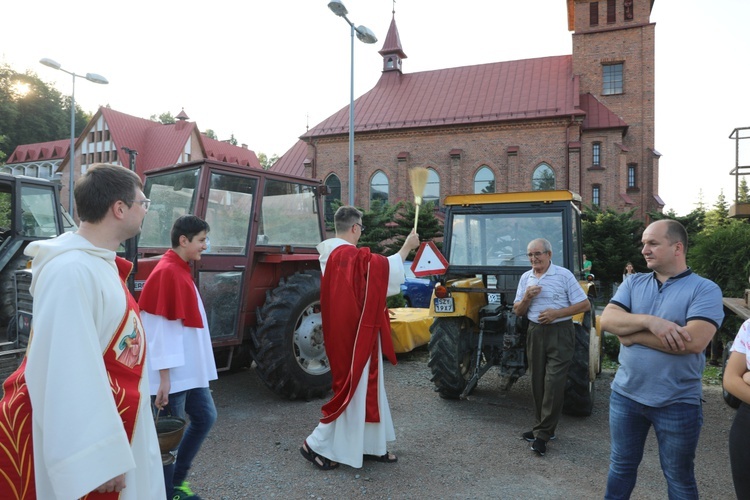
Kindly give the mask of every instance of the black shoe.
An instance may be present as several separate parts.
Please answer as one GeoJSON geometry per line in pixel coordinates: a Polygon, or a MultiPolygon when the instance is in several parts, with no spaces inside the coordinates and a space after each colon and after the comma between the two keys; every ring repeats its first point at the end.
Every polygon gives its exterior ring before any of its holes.
{"type": "Polygon", "coordinates": [[[536,438],[531,446],[531,449],[539,455],[544,456],[546,452],[546,441],[538,438],[537,439],[536,438]]]}
{"type": "MultiPolygon", "coordinates": [[[[535,439],[535,437],[532,430],[527,432],[522,433],[522,439],[526,440],[528,442],[533,442],[535,439]]],[[[552,434],[554,435],[550,436],[549,441],[551,441],[556,439],[556,435],[552,434]]]]}

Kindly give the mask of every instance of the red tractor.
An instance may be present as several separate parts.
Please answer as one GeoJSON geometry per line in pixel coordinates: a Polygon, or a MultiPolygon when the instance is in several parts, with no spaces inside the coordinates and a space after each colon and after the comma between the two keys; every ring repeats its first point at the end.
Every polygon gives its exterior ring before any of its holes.
{"type": "Polygon", "coordinates": [[[210,224],[210,247],[193,266],[194,279],[204,300],[217,366],[221,370],[237,369],[255,362],[256,371],[268,387],[279,395],[292,399],[322,397],[329,391],[331,383],[330,371],[323,341],[319,297],[321,275],[316,247],[326,236],[322,199],[326,187],[317,180],[278,174],[211,160],[202,160],[147,172],[144,193],[152,202],[144,222],[138,245],[138,258],[135,279],[136,297],[160,256],[171,247],[170,230],[175,219],[186,214],[198,215],[210,224]]]}

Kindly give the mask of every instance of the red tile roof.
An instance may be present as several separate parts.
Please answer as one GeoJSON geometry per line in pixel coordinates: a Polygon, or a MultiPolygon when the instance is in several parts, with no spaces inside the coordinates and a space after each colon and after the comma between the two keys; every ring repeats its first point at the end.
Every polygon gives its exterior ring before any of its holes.
{"type": "Polygon", "coordinates": [[[254,168],[263,169],[254,151],[242,147],[234,146],[225,141],[219,141],[209,138],[201,133],[201,138],[205,152],[207,158],[254,168]]]}
{"type": "MultiPolygon", "coordinates": [[[[261,168],[258,158],[253,151],[224,142],[210,139],[199,132],[196,124],[182,119],[173,124],[165,124],[133,116],[105,107],[101,107],[76,142],[77,147],[101,115],[107,123],[112,141],[117,148],[121,163],[127,166],[128,158],[121,148],[125,147],[138,151],[136,159],[136,170],[139,175],[156,168],[172,165],[178,162],[187,142],[193,133],[198,139],[192,146],[200,148],[204,157],[256,168],[261,168]]],[[[67,160],[57,170],[60,171],[67,168],[67,160]]],[[[183,110],[179,116],[187,117],[183,110]]],[[[194,151],[193,159],[197,158],[194,151]]]]}
{"type": "Polygon", "coordinates": [[[299,176],[304,176],[304,162],[307,157],[308,145],[305,141],[300,140],[296,142],[294,146],[285,153],[271,166],[270,170],[274,172],[299,176]]]}
{"type": "MultiPolygon", "coordinates": [[[[578,106],[578,79],[572,75],[572,56],[565,55],[444,69],[408,74],[385,71],[374,88],[355,101],[355,131],[362,132],[463,124],[535,119],[585,114],[578,106]]],[[[349,106],[346,106],[304,134],[302,138],[348,133],[349,106]]]]}
{"type": "Polygon", "coordinates": [[[611,111],[594,96],[589,93],[580,95],[580,108],[587,113],[582,125],[583,130],[621,128],[627,128],[628,124],[611,111]]]}
{"type": "Polygon", "coordinates": [[[24,163],[34,161],[56,160],[65,158],[69,153],[70,139],[63,139],[61,140],[17,146],[13,152],[9,157],[6,164],[24,163]]]}

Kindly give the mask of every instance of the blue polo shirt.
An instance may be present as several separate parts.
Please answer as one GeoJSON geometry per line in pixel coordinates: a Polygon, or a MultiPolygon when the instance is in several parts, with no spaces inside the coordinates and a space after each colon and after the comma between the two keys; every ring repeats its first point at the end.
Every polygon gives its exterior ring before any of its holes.
{"type": "MultiPolygon", "coordinates": [[[[647,406],[662,407],[679,402],[699,405],[702,394],[702,373],[705,366],[705,353],[693,354],[670,354],[639,345],[620,346],[619,367],[611,387],[613,391],[647,406]]],[[[715,283],[694,273],[688,268],[685,272],[670,278],[661,285],[654,273],[640,273],[633,275],[622,283],[610,303],[614,304],[631,313],[658,316],[684,327],[690,320],[704,320],[719,328],[724,316],[721,290],[715,283]]]]}

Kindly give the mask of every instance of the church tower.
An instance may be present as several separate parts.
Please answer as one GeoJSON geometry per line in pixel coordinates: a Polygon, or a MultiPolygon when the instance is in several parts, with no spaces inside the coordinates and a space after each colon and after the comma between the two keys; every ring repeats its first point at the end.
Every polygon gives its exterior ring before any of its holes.
{"type": "Polygon", "coordinates": [[[601,156],[593,164],[609,171],[606,179],[615,182],[618,196],[624,203],[621,209],[638,207],[641,212],[660,210],[664,204],[658,195],[658,167],[659,153],[654,150],[655,88],[655,24],[650,21],[654,0],[567,0],[569,30],[573,31],[573,74],[579,77],[581,96],[589,94],[628,124],[620,141],[613,144],[600,143],[601,150],[595,145],[599,139],[584,129],[582,139],[582,154],[583,168],[587,166],[586,148],[594,148],[601,156]]]}
{"type": "Polygon", "coordinates": [[[402,74],[402,60],[407,57],[402,48],[395,20],[395,11],[386,37],[383,47],[379,52],[383,57],[383,72],[397,71],[402,74]]]}

